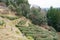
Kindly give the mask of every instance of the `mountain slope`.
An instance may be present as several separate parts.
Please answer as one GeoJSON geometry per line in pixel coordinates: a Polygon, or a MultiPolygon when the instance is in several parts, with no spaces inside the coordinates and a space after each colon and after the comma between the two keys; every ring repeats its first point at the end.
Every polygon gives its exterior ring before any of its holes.
{"type": "MultiPolygon", "coordinates": [[[[18,17],[18,18],[16,18],[17,16],[16,15],[12,15],[12,12],[10,10],[8,12],[5,13],[5,11],[7,11],[6,8],[3,8],[0,10],[0,40],[59,40],[57,39],[58,36],[57,35],[55,31],[52,30],[49,31],[49,30],[46,29],[40,26],[32,24],[30,20],[24,17],[20,17],[20,18],[18,17]],[[10,16],[8,16],[9,14],[10,16]],[[6,14],[6,13],[8,13],[6,14]],[[11,13],[11,14],[10,13],[11,13]]],[[[49,26],[48,27],[49,27],[49,26]]]]}
{"type": "Polygon", "coordinates": [[[6,23],[4,25],[0,25],[0,40],[29,40],[24,36],[23,35],[18,29],[18,27],[17,29],[13,23],[13,25],[9,24],[12,23],[10,21],[5,19],[5,20],[2,18],[0,18],[1,19],[0,22],[2,20],[6,23]]]}

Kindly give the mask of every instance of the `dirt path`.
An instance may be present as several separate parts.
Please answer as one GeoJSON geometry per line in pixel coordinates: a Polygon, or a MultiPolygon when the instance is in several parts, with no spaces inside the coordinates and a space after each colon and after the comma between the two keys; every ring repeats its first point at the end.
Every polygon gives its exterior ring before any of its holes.
{"type": "Polygon", "coordinates": [[[57,32],[59,37],[57,38],[60,40],[60,32],[57,32]]]}

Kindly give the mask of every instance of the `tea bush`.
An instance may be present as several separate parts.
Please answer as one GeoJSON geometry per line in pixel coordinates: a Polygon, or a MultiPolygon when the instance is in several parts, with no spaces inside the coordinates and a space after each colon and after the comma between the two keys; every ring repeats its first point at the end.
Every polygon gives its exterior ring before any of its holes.
{"type": "MultiPolygon", "coordinates": [[[[51,30],[49,32],[48,30],[41,27],[37,26],[33,24],[29,24],[29,26],[28,27],[24,26],[21,26],[17,24],[19,26],[15,26],[19,28],[19,29],[24,35],[32,37],[34,40],[58,40],[57,37],[57,36],[56,32],[51,30]]],[[[23,21],[22,20],[22,22],[23,22],[23,21]]],[[[19,21],[19,23],[20,23],[20,22],[19,21]]],[[[23,25],[24,25],[24,24],[23,23],[23,25]]]]}
{"type": "Polygon", "coordinates": [[[10,20],[14,20],[19,18],[20,17],[14,16],[10,16],[4,15],[0,15],[0,17],[9,19],[10,20]]]}

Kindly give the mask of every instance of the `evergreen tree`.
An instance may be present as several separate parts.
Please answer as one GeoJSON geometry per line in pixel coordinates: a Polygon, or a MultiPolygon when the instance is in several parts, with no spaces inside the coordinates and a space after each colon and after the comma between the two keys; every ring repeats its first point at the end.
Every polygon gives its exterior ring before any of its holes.
{"type": "Polygon", "coordinates": [[[60,21],[60,10],[57,8],[50,7],[50,8],[47,13],[48,23],[48,25],[52,26],[58,31],[59,31],[58,27],[59,29],[60,27],[57,26],[60,24],[59,19],[60,21]]]}

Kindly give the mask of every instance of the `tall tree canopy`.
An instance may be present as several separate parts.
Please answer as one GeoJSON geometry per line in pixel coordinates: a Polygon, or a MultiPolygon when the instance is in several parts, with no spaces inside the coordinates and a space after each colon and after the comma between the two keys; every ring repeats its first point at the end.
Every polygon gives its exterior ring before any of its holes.
{"type": "Polygon", "coordinates": [[[47,14],[48,21],[48,25],[52,26],[58,31],[60,31],[60,9],[51,7],[48,11],[47,14]]]}

